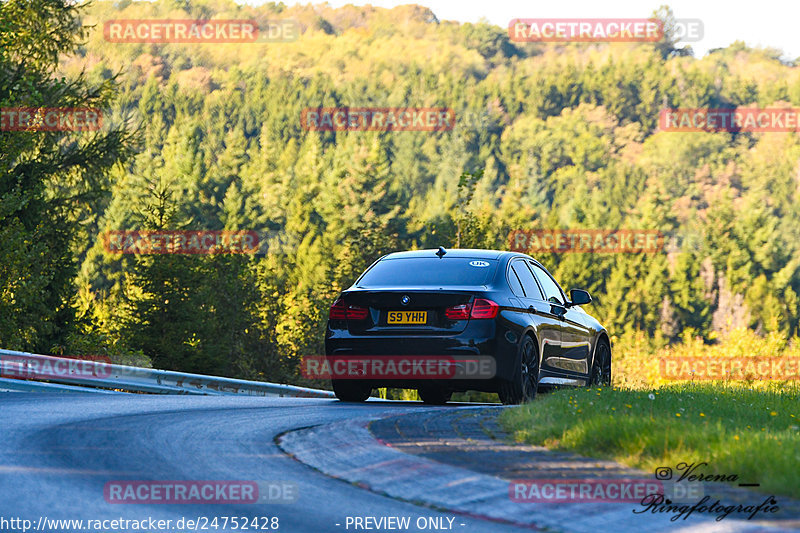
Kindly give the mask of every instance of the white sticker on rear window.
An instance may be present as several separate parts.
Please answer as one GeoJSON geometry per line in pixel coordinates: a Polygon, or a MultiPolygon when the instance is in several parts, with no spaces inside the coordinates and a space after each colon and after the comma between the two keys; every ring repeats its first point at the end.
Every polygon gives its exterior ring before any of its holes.
{"type": "Polygon", "coordinates": [[[482,261],[476,260],[474,261],[470,261],[469,264],[470,265],[474,267],[488,267],[489,263],[485,261],[482,261]]]}

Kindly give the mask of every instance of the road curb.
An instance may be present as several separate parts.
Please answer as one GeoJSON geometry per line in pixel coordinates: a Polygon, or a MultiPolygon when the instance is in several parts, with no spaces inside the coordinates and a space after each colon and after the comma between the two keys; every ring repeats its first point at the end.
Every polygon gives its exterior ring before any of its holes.
{"type": "MultiPolygon", "coordinates": [[[[718,522],[709,517],[694,515],[677,523],[669,521],[669,515],[633,514],[634,505],[622,503],[516,503],[509,498],[509,482],[500,478],[401,452],[381,442],[372,435],[368,427],[371,421],[398,415],[385,412],[374,416],[311,427],[286,433],[277,439],[278,446],[297,460],[329,476],[357,485],[362,488],[400,500],[462,515],[513,524],[533,529],[542,529],[575,533],[596,533],[599,527],[613,525],[615,533],[671,531],[726,532],[742,533],[796,531],[733,519],[718,522]]],[[[411,413],[399,416],[415,416],[411,413]]]]}

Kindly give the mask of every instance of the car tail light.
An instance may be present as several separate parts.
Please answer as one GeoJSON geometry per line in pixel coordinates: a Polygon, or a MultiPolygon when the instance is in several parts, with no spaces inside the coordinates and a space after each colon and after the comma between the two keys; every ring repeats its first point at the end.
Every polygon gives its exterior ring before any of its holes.
{"type": "Polygon", "coordinates": [[[499,305],[491,300],[485,299],[476,299],[473,303],[470,315],[470,318],[475,319],[489,319],[494,318],[497,316],[499,309],[499,305]]]}
{"type": "Polygon", "coordinates": [[[332,305],[329,312],[329,319],[334,320],[342,320],[346,319],[346,305],[341,299],[337,299],[332,305]]]}
{"type": "Polygon", "coordinates": [[[331,307],[329,314],[329,319],[334,320],[343,320],[347,319],[354,320],[363,320],[367,318],[368,313],[368,309],[360,306],[352,305],[348,305],[340,299],[337,299],[331,307]]]}
{"type": "Polygon", "coordinates": [[[445,315],[447,319],[454,320],[468,320],[470,313],[470,304],[463,304],[447,308],[445,311],[445,315]]]}
{"type": "Polygon", "coordinates": [[[368,309],[366,308],[354,305],[349,305],[346,312],[347,319],[354,320],[363,320],[367,318],[368,313],[368,309]]]}

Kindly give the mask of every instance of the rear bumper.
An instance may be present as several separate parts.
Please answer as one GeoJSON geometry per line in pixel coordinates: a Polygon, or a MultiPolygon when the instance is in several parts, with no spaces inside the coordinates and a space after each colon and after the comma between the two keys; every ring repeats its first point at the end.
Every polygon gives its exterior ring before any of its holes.
{"type": "Polygon", "coordinates": [[[390,335],[384,334],[354,335],[347,330],[326,328],[325,351],[326,355],[357,356],[407,356],[413,360],[415,356],[448,356],[453,357],[476,356],[489,356],[495,360],[495,375],[490,378],[473,379],[417,380],[385,379],[369,379],[363,381],[371,383],[373,387],[417,388],[435,385],[456,391],[467,390],[496,391],[501,379],[511,379],[517,351],[519,336],[496,320],[471,320],[463,331],[454,335],[390,335]]]}

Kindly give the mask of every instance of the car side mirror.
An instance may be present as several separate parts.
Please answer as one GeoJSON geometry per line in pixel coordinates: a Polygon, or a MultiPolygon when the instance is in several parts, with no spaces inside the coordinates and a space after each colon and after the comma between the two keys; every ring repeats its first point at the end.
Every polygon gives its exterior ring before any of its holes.
{"type": "Polygon", "coordinates": [[[584,305],[592,302],[592,299],[590,295],[587,291],[579,289],[572,289],[570,292],[570,296],[571,302],[568,303],[569,306],[584,305]]]}

